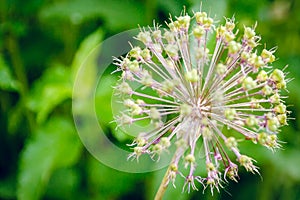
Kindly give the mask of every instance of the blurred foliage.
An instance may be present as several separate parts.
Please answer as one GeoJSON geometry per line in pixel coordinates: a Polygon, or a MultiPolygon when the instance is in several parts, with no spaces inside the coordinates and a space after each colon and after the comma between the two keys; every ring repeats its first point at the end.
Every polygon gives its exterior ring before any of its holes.
{"type": "MultiPolygon", "coordinates": [[[[156,1],[152,0],[76,0],[52,1],[34,0],[1,0],[0,5],[0,121],[1,128],[0,135],[0,199],[19,199],[23,200],[50,199],[152,199],[163,175],[165,169],[156,172],[144,174],[130,174],[116,171],[103,165],[94,159],[83,147],[76,132],[72,117],[72,89],[76,74],[81,64],[93,48],[106,38],[125,30],[153,24],[153,19],[163,25],[169,14],[179,15],[185,4],[187,12],[200,9],[200,1],[194,0],[177,1],[173,0],[156,1]]],[[[295,79],[289,84],[289,97],[287,101],[291,114],[290,126],[283,129],[280,135],[284,148],[273,154],[263,148],[246,144],[242,148],[251,149],[251,154],[256,158],[260,167],[263,180],[258,176],[254,176],[242,172],[240,183],[229,183],[225,190],[211,197],[209,191],[204,194],[200,191],[189,194],[181,193],[182,179],[177,180],[177,189],[169,187],[164,199],[267,199],[300,199],[300,134],[300,72],[298,68],[300,64],[300,2],[296,0],[250,0],[246,1],[230,0],[204,1],[201,6],[222,21],[222,15],[235,17],[240,27],[244,24],[250,25],[258,22],[257,32],[262,35],[261,43],[269,48],[278,46],[277,55],[278,61],[273,64],[281,68],[289,64],[290,77],[295,79]]],[[[101,114],[100,123],[115,142],[122,142],[127,139],[120,133],[114,130],[114,125],[109,123],[113,119],[110,107],[112,88],[118,77],[108,73],[102,79],[96,92],[97,112],[101,114]]],[[[95,81],[85,76],[86,82],[79,89],[83,92],[95,81]]]]}

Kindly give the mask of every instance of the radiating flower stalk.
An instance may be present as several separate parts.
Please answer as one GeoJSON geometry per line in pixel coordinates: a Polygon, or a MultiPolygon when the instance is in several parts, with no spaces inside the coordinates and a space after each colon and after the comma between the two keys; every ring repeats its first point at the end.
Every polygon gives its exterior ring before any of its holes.
{"type": "Polygon", "coordinates": [[[219,191],[228,180],[239,181],[238,167],[242,165],[248,172],[259,173],[258,167],[254,165],[255,160],[239,150],[239,142],[249,140],[256,144],[260,144],[273,151],[280,146],[277,136],[282,126],[287,125],[288,112],[281,91],[286,89],[287,82],[285,69],[273,69],[272,63],[276,60],[274,53],[276,48],[257,50],[261,37],[255,33],[256,24],[251,27],[244,26],[243,30],[236,30],[234,19],[226,18],[224,23],[219,25],[205,12],[196,12],[190,17],[185,11],[179,16],[167,23],[167,28],[162,30],[158,24],[152,28],[142,28],[136,39],[142,42],[142,46],[134,46],[126,56],[114,59],[119,71],[123,72],[122,77],[116,88],[126,108],[115,120],[119,126],[124,126],[148,119],[153,125],[153,130],[139,134],[132,143],[133,153],[129,155],[129,159],[137,159],[144,154],[148,154],[152,159],[158,159],[162,152],[167,151],[173,145],[176,149],[171,162],[156,197],[160,199],[168,184],[175,184],[176,177],[181,176],[186,180],[182,190],[198,190],[199,184],[206,188],[219,191]],[[207,175],[203,177],[195,173],[200,162],[205,162],[207,175]],[[131,83],[137,83],[143,86],[142,89],[134,90],[131,83]],[[233,159],[228,156],[228,151],[235,155],[233,159]],[[214,44],[210,50],[208,44],[214,44]],[[204,156],[200,156],[200,150],[204,156]]]}

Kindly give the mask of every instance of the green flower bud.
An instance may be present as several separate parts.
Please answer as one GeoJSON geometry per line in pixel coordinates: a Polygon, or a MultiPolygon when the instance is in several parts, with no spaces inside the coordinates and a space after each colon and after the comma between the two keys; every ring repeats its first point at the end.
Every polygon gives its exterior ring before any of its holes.
{"type": "Polygon", "coordinates": [[[267,140],[268,135],[264,132],[262,132],[258,134],[257,137],[258,142],[262,145],[265,145],[267,140]]]}
{"type": "Polygon", "coordinates": [[[249,39],[253,38],[256,34],[254,30],[253,29],[249,27],[245,27],[244,30],[244,37],[245,39],[249,39]]]}
{"type": "Polygon", "coordinates": [[[225,26],[228,31],[232,31],[235,27],[235,24],[231,21],[226,21],[226,22],[225,26]]]}
{"type": "Polygon", "coordinates": [[[251,108],[257,108],[255,109],[261,108],[263,107],[259,104],[259,100],[255,98],[251,98],[251,108]]]}
{"type": "Polygon", "coordinates": [[[132,124],[133,120],[131,117],[125,114],[121,114],[123,115],[119,118],[119,122],[121,125],[125,125],[132,124]]]}
{"type": "Polygon", "coordinates": [[[244,90],[250,90],[256,87],[257,86],[256,82],[251,78],[253,77],[247,77],[243,79],[243,81],[242,86],[244,90]]]}
{"type": "Polygon", "coordinates": [[[281,146],[277,143],[277,135],[273,134],[269,135],[268,136],[266,142],[266,146],[270,148],[277,148],[281,146]]]}
{"type": "Polygon", "coordinates": [[[256,79],[257,79],[258,82],[265,82],[268,78],[268,74],[263,70],[261,70],[258,74],[256,79]]]}
{"type": "Polygon", "coordinates": [[[238,147],[237,146],[237,142],[235,138],[234,137],[230,137],[225,140],[225,144],[229,149],[234,148],[238,147]]]}
{"type": "Polygon", "coordinates": [[[167,41],[169,44],[174,44],[176,42],[175,39],[174,34],[173,33],[169,31],[165,31],[164,33],[164,37],[167,41]]]}
{"type": "Polygon", "coordinates": [[[216,169],[213,163],[212,162],[208,162],[207,164],[206,162],[206,167],[207,171],[210,171],[208,172],[213,171],[216,169]]]}
{"type": "Polygon", "coordinates": [[[152,77],[149,73],[148,71],[144,70],[143,69],[142,74],[141,83],[146,86],[150,87],[152,86],[154,82],[152,77]]]}
{"type": "Polygon", "coordinates": [[[173,21],[175,22],[170,22],[168,25],[169,29],[173,32],[176,32],[178,30],[179,26],[179,22],[177,21],[173,21]]]}
{"type": "Polygon", "coordinates": [[[193,83],[197,82],[199,80],[199,76],[196,69],[192,69],[191,71],[186,72],[185,77],[187,81],[189,81],[193,83]]]}
{"type": "Polygon", "coordinates": [[[222,75],[226,72],[227,68],[227,66],[221,63],[219,63],[218,65],[217,63],[216,70],[217,74],[222,75]]]}
{"type": "Polygon", "coordinates": [[[237,114],[235,109],[234,109],[229,108],[225,110],[224,114],[226,118],[227,119],[231,121],[234,119],[237,114]]]}
{"type": "Polygon", "coordinates": [[[129,99],[125,99],[123,103],[123,105],[127,107],[131,107],[135,104],[133,100],[129,99]]]}
{"type": "Polygon", "coordinates": [[[158,121],[154,121],[153,125],[155,129],[160,128],[163,126],[163,122],[159,120],[158,121]]]}
{"type": "Polygon", "coordinates": [[[267,62],[270,62],[271,63],[275,61],[275,57],[272,52],[265,49],[264,48],[261,54],[261,57],[267,60],[267,62]]]}
{"type": "Polygon", "coordinates": [[[287,125],[287,115],[285,114],[279,114],[281,115],[277,115],[277,118],[281,126],[282,125],[287,125]]]}
{"type": "Polygon", "coordinates": [[[283,80],[281,81],[276,84],[276,88],[279,89],[285,89],[286,87],[286,82],[287,81],[283,80]]]}
{"type": "MultiPolygon", "coordinates": [[[[251,58],[249,59],[251,59],[250,63],[256,68],[254,69],[259,69],[261,67],[265,65],[265,64],[261,56],[255,56],[251,58]]],[[[256,55],[254,54],[253,54],[251,55],[256,55]]]]}
{"type": "Polygon", "coordinates": [[[211,130],[209,130],[211,129],[206,126],[202,127],[202,133],[201,131],[203,138],[205,138],[209,140],[211,140],[213,136],[213,134],[211,130]]]}
{"type": "Polygon", "coordinates": [[[143,49],[141,53],[142,58],[146,61],[150,60],[151,58],[150,50],[148,49],[143,49]]]}
{"type": "Polygon", "coordinates": [[[138,158],[141,154],[142,156],[143,151],[143,147],[137,146],[133,148],[134,152],[137,156],[138,158]]]}
{"type": "Polygon", "coordinates": [[[231,32],[226,31],[224,35],[224,40],[227,44],[228,43],[232,41],[235,39],[235,35],[231,32]]]}
{"type": "Polygon", "coordinates": [[[277,131],[280,125],[279,121],[277,117],[272,117],[268,119],[267,120],[267,127],[270,131],[275,132],[277,131]]]}
{"type": "Polygon", "coordinates": [[[241,44],[234,41],[231,41],[228,46],[228,53],[231,54],[235,54],[236,53],[241,49],[242,45],[241,44]]]}
{"type": "Polygon", "coordinates": [[[210,29],[214,21],[212,18],[208,17],[207,17],[203,19],[203,25],[205,29],[210,29]]]}
{"type": "Polygon", "coordinates": [[[132,106],[132,113],[131,111],[132,115],[139,115],[143,113],[143,110],[139,105],[135,104],[132,106]]]}
{"type": "Polygon", "coordinates": [[[152,42],[150,34],[151,33],[147,31],[145,32],[140,32],[137,37],[137,39],[144,43],[146,46],[147,44],[152,42]]]}
{"type": "Polygon", "coordinates": [[[171,144],[171,143],[168,137],[163,137],[159,140],[161,141],[159,142],[163,148],[168,148],[171,144]]]}
{"type": "Polygon", "coordinates": [[[173,58],[178,57],[178,47],[177,45],[169,44],[165,47],[165,49],[166,53],[171,57],[173,58]]]}
{"type": "Polygon", "coordinates": [[[250,39],[247,41],[248,46],[252,48],[254,48],[260,44],[257,42],[256,43],[256,39],[254,37],[250,39]]]}
{"type": "Polygon", "coordinates": [[[117,89],[120,93],[125,94],[131,94],[133,90],[131,88],[127,82],[122,82],[121,84],[117,86],[117,89]]]}
{"type": "Polygon", "coordinates": [[[137,144],[138,147],[140,147],[144,146],[147,142],[147,140],[145,138],[141,137],[137,137],[135,140],[137,144]]]}
{"type": "Polygon", "coordinates": [[[217,38],[224,37],[226,32],[227,32],[226,27],[224,26],[219,26],[218,28],[217,26],[216,32],[217,38]]]}
{"type": "Polygon", "coordinates": [[[168,93],[172,93],[175,87],[175,85],[173,81],[169,80],[166,80],[162,82],[162,90],[168,93]]]}
{"type": "Polygon", "coordinates": [[[192,111],[192,106],[191,106],[187,104],[184,104],[180,105],[180,112],[181,116],[185,116],[189,115],[192,111]]]}
{"type": "Polygon", "coordinates": [[[196,59],[200,60],[201,59],[205,57],[206,59],[208,56],[209,50],[207,47],[204,51],[204,49],[200,47],[201,48],[196,48],[195,51],[195,55],[196,59]]]}
{"type": "Polygon", "coordinates": [[[238,177],[238,167],[234,164],[230,163],[232,164],[228,167],[227,166],[227,171],[226,175],[232,180],[236,182],[237,182],[236,178],[238,177]]]}
{"type": "Polygon", "coordinates": [[[143,106],[145,105],[145,102],[143,100],[139,99],[137,99],[136,102],[138,105],[143,106]]]}
{"type": "Polygon", "coordinates": [[[132,62],[127,58],[124,58],[121,64],[122,71],[123,70],[127,70],[128,69],[128,65],[132,62]]]}
{"type": "Polygon", "coordinates": [[[189,28],[190,20],[190,16],[186,15],[187,16],[181,16],[177,18],[178,24],[179,22],[179,27],[183,29],[187,29],[189,28]]]}
{"type": "Polygon", "coordinates": [[[189,154],[185,157],[185,161],[189,163],[195,163],[195,159],[194,155],[190,154],[189,154]]]}
{"type": "Polygon", "coordinates": [[[123,71],[121,77],[122,75],[122,79],[124,80],[128,80],[132,81],[134,78],[133,74],[129,71],[123,71]]]}
{"type": "Polygon", "coordinates": [[[203,24],[204,18],[207,18],[207,13],[205,12],[196,12],[194,15],[197,23],[199,24],[203,24]]]}
{"type": "Polygon", "coordinates": [[[283,114],[286,112],[286,106],[282,103],[278,104],[280,105],[275,106],[274,110],[276,113],[283,114]]]}
{"type": "Polygon", "coordinates": [[[255,116],[252,115],[248,117],[245,122],[247,126],[252,127],[253,127],[257,126],[259,121],[258,120],[255,116]]]}
{"type": "Polygon", "coordinates": [[[160,41],[162,36],[161,34],[161,30],[156,30],[152,32],[152,34],[153,38],[157,41],[160,41]]]}
{"type": "Polygon", "coordinates": [[[257,135],[257,140],[258,140],[260,144],[272,149],[275,148],[277,148],[281,145],[278,145],[277,140],[277,136],[274,134],[267,134],[264,132],[261,133],[257,135]]]}
{"type": "Polygon", "coordinates": [[[186,141],[184,139],[180,139],[176,141],[175,144],[177,147],[178,148],[185,148],[187,145],[186,141]]]}
{"type": "Polygon", "coordinates": [[[171,69],[174,70],[175,68],[174,62],[170,59],[168,58],[164,61],[166,61],[166,67],[171,69]]]}
{"type": "Polygon", "coordinates": [[[161,145],[162,144],[156,144],[152,146],[152,148],[153,152],[154,152],[158,154],[160,154],[162,152],[163,148],[161,145]]]}
{"type": "Polygon", "coordinates": [[[280,102],[280,97],[278,93],[276,93],[270,97],[270,102],[274,104],[279,104],[280,102]]]}
{"type": "Polygon", "coordinates": [[[178,168],[176,164],[172,163],[170,166],[170,170],[174,172],[177,172],[178,170],[178,168]]]}
{"type": "Polygon", "coordinates": [[[130,51],[129,53],[130,57],[137,59],[139,59],[141,51],[141,48],[139,47],[133,47],[130,51]]]}
{"type": "Polygon", "coordinates": [[[247,52],[243,51],[241,54],[241,60],[249,60],[249,59],[251,55],[249,52],[247,52]]]}
{"type": "Polygon", "coordinates": [[[245,155],[241,155],[238,159],[239,163],[243,166],[244,166],[246,170],[251,172],[254,173],[258,171],[256,166],[254,166],[252,161],[253,159],[245,155]]]}
{"type": "Polygon", "coordinates": [[[150,111],[149,115],[152,120],[160,120],[161,118],[160,112],[155,108],[154,107],[150,109],[150,111]]]}
{"type": "Polygon", "coordinates": [[[129,70],[132,72],[139,72],[140,71],[139,64],[137,60],[133,60],[135,61],[130,62],[128,66],[129,70]]]}
{"type": "Polygon", "coordinates": [[[277,83],[282,83],[280,82],[284,81],[284,77],[285,77],[284,73],[280,70],[278,69],[276,69],[271,73],[270,78],[271,80],[277,83]]]}
{"type": "Polygon", "coordinates": [[[206,184],[209,185],[215,185],[216,183],[215,179],[214,179],[210,177],[208,177],[206,181],[206,184]]]}
{"type": "Polygon", "coordinates": [[[263,94],[267,96],[272,94],[273,92],[273,90],[270,86],[266,85],[261,89],[263,90],[261,90],[263,94]]]}
{"type": "Polygon", "coordinates": [[[203,27],[201,26],[196,26],[193,30],[193,34],[195,38],[200,39],[205,33],[205,31],[203,27]]]}

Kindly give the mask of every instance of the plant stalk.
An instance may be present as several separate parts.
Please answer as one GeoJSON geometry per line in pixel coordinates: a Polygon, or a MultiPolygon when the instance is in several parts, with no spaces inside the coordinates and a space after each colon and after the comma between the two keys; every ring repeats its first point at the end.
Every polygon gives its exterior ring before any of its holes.
{"type": "Polygon", "coordinates": [[[167,182],[168,180],[168,174],[170,170],[170,166],[171,166],[170,164],[164,176],[157,192],[155,196],[154,200],[162,200],[164,194],[168,186],[167,182]]]}

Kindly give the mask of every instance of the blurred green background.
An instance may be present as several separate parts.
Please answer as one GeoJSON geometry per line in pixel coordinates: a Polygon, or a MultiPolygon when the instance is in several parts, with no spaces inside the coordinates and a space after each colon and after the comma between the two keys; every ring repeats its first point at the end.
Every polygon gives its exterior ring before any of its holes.
{"type": "MultiPolygon", "coordinates": [[[[179,15],[184,5],[189,13],[199,10],[200,0],[192,0],[178,1],[174,0],[68,0],[0,0],[0,172],[0,199],[19,199],[24,200],[47,199],[97,199],[101,200],[152,199],[166,169],[155,172],[142,174],[132,174],[120,172],[103,165],[90,155],[80,142],[72,117],[72,88],[75,74],[83,60],[97,44],[113,35],[126,30],[152,24],[154,19],[162,24],[168,19],[170,13],[174,16],[179,15]]],[[[229,183],[221,193],[214,193],[213,198],[208,190],[202,195],[202,190],[188,194],[181,192],[182,180],[177,181],[177,190],[171,187],[168,188],[165,199],[253,199],[267,200],[280,199],[289,200],[300,199],[300,75],[300,0],[250,0],[246,1],[232,0],[217,1],[203,1],[203,8],[221,20],[223,15],[230,17],[234,15],[241,29],[242,24],[251,25],[258,21],[257,31],[262,37],[261,43],[269,48],[278,47],[276,54],[278,59],[274,64],[277,68],[282,68],[289,63],[289,77],[295,79],[288,84],[289,96],[287,103],[291,112],[289,126],[283,128],[279,137],[283,142],[283,149],[273,153],[262,147],[252,145],[246,146],[248,154],[256,158],[263,178],[240,170],[240,183],[229,183]]],[[[113,75],[105,75],[100,88],[106,88],[97,92],[97,111],[102,113],[101,123],[113,141],[121,143],[127,138],[115,132],[111,124],[112,114],[107,105],[110,101],[113,85],[117,77],[113,75]]]]}

